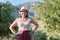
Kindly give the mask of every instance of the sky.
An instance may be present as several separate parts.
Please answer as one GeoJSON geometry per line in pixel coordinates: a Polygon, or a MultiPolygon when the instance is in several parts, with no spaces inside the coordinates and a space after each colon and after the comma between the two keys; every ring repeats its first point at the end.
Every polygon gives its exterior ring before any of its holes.
{"type": "Polygon", "coordinates": [[[3,2],[4,3],[8,1],[11,3],[13,4],[11,5],[16,5],[29,2],[44,2],[41,0],[0,0],[0,2],[3,2]]]}

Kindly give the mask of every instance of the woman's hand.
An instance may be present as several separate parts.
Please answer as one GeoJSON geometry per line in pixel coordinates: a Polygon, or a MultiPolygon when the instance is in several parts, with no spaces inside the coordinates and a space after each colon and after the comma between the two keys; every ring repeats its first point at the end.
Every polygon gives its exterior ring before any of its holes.
{"type": "Polygon", "coordinates": [[[32,31],[36,31],[36,29],[37,29],[39,25],[36,21],[32,19],[31,24],[32,22],[35,26],[34,30],[32,31]]]}
{"type": "Polygon", "coordinates": [[[10,25],[10,27],[9,28],[14,35],[16,34],[15,30],[13,29],[17,23],[16,20],[10,25]]]}
{"type": "Polygon", "coordinates": [[[31,31],[30,34],[32,37],[34,33],[34,31],[31,31]]]}

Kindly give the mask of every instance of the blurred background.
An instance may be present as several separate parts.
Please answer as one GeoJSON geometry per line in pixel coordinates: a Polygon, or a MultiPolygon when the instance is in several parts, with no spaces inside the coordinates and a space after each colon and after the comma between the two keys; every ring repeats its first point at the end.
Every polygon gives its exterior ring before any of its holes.
{"type": "MultiPolygon", "coordinates": [[[[28,15],[30,15],[28,16],[34,19],[38,22],[39,26],[38,28],[32,37],[32,40],[60,40],[60,0],[0,0],[0,40],[16,40],[16,36],[12,34],[10,30],[9,31],[9,27],[14,20],[19,17],[19,11],[22,6],[26,7],[29,11],[28,15]]],[[[35,25],[31,24],[31,28],[33,31],[34,26],[35,25]]],[[[18,28],[16,26],[15,28],[16,32],[18,28]]]]}

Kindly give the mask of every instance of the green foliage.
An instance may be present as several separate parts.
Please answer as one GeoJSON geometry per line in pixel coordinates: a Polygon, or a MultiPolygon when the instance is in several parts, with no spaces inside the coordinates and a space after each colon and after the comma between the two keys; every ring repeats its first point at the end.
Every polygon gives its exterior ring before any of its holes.
{"type": "Polygon", "coordinates": [[[58,29],[60,29],[60,24],[59,26],[60,22],[60,0],[44,0],[44,3],[39,3],[38,6],[37,10],[38,8],[38,14],[41,16],[37,16],[37,17],[46,23],[46,27],[49,29],[53,30],[58,29]]]}
{"type": "Polygon", "coordinates": [[[14,11],[13,6],[8,2],[0,4],[0,36],[5,35],[9,35],[9,31],[10,33],[9,28],[9,27],[11,23],[14,19],[14,16],[12,16],[12,12],[14,11]]]}
{"type": "Polygon", "coordinates": [[[47,39],[48,40],[60,40],[60,0],[44,0],[44,2],[42,3],[39,2],[37,8],[38,11],[36,12],[38,12],[36,16],[37,16],[37,20],[39,17],[40,20],[45,22],[46,23],[44,31],[46,32],[47,36],[48,36],[47,39]],[[38,17],[38,15],[39,15],[39,16],[38,17]],[[45,30],[46,30],[47,31],[45,31],[45,30]]]}
{"type": "Polygon", "coordinates": [[[42,33],[42,31],[36,31],[33,36],[32,39],[33,40],[47,40],[47,36],[46,33],[42,33]]]}

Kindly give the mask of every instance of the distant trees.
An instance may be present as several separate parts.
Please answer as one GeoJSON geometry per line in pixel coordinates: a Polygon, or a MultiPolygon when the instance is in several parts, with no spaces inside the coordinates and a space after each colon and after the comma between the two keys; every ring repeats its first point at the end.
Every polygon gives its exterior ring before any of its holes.
{"type": "Polygon", "coordinates": [[[38,4],[38,8],[36,9],[38,9],[38,13],[37,17],[42,20],[46,23],[46,28],[47,26],[48,30],[56,30],[56,29],[60,30],[60,0],[44,0],[44,2],[42,3],[39,2],[38,4]],[[38,15],[39,15],[39,16],[38,17],[38,15]]]}
{"type": "MultiPolygon", "coordinates": [[[[42,30],[46,33],[47,37],[47,39],[45,40],[60,40],[60,0],[44,0],[44,2],[38,2],[37,11],[36,16],[38,20],[46,22],[45,23],[45,27],[44,28],[46,29],[42,30]]],[[[42,36],[41,35],[41,37],[42,37],[42,36]]]]}
{"type": "Polygon", "coordinates": [[[9,28],[9,27],[11,23],[15,18],[16,17],[12,16],[12,12],[13,13],[15,9],[14,10],[13,5],[10,4],[12,3],[7,2],[5,3],[1,3],[0,6],[0,36],[5,35],[9,35],[9,31],[10,33],[9,28]]]}

